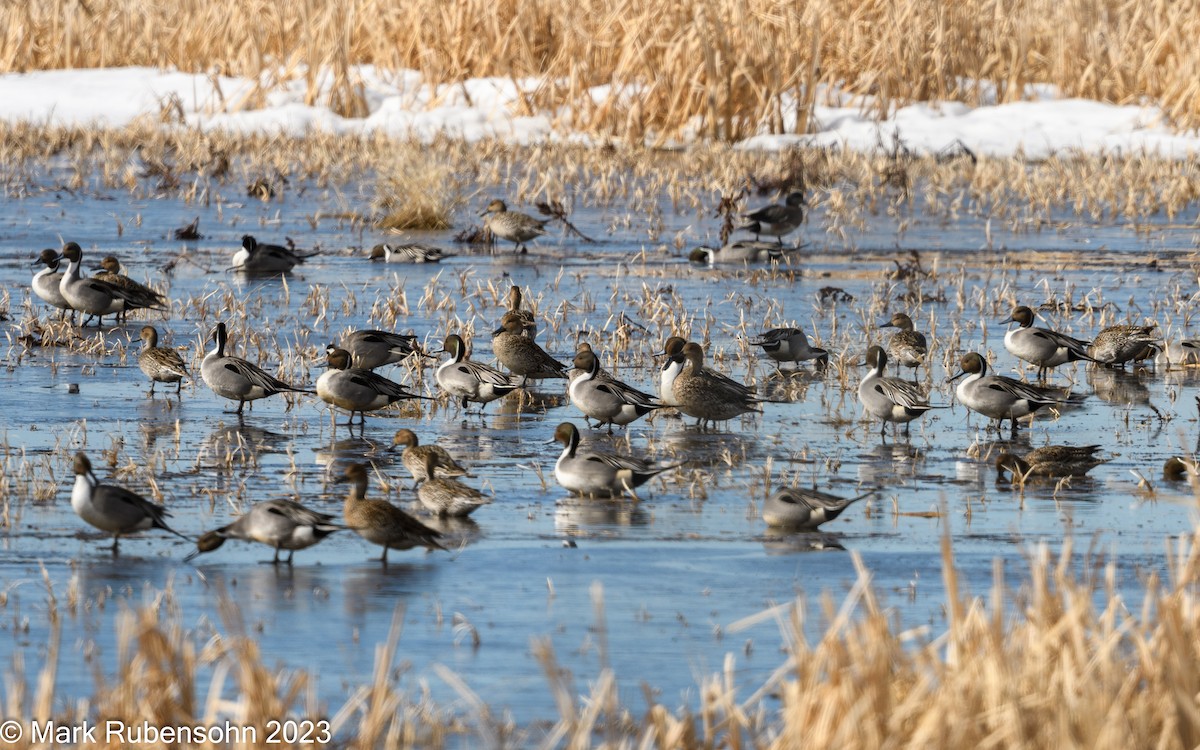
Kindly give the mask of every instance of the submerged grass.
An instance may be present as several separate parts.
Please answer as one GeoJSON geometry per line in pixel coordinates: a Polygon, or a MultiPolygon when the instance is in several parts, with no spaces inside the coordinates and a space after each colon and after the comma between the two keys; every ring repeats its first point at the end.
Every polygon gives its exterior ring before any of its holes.
{"type": "MultiPolygon", "coordinates": [[[[804,597],[728,625],[729,636],[764,621],[777,620],[785,639],[786,659],[767,682],[746,696],[740,693],[734,654],[728,655],[723,671],[701,680],[695,707],[675,708],[660,704],[647,687],[644,708],[634,708],[607,662],[604,596],[598,584],[592,590],[598,670],[580,694],[571,675],[560,667],[549,639],[534,639],[532,652],[544,669],[559,717],[534,727],[517,727],[481,700],[461,678],[443,667],[436,674],[463,698],[466,714],[444,709],[399,687],[394,666],[400,635],[401,609],[376,654],[374,675],[333,711],[315,702],[312,678],[302,670],[279,670],[265,664],[253,638],[247,635],[234,606],[223,607],[224,630],[207,639],[186,630],[169,589],[144,606],[118,615],[116,667],[90,700],[56,693],[55,679],[60,650],[58,621],[84,606],[70,590],[61,604],[47,582],[50,634],[37,683],[30,685],[18,652],[1,701],[8,717],[70,724],[98,717],[163,726],[232,724],[257,727],[262,738],[270,718],[328,718],[340,746],[404,748],[456,745],[636,748],[878,748],[882,747],[1001,748],[1191,748],[1200,741],[1196,696],[1200,689],[1200,529],[1166,543],[1166,581],[1147,573],[1141,603],[1124,600],[1114,560],[1076,554],[1069,538],[1056,558],[1044,545],[1031,550],[1025,581],[1013,592],[1002,561],[996,560],[991,594],[982,598],[960,589],[948,534],[942,543],[946,630],[898,630],[856,555],[858,577],[840,606],[825,595],[817,639],[804,597]]],[[[251,747],[253,743],[233,742],[218,746],[251,747]]]]}

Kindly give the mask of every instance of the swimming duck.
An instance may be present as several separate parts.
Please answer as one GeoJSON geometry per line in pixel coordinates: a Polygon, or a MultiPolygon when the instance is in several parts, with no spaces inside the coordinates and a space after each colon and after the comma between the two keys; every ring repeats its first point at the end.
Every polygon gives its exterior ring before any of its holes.
{"type": "Polygon", "coordinates": [[[171,528],[165,520],[170,514],[165,508],[121,486],[100,483],[93,471],[90,461],[82,451],[75,455],[73,467],[76,478],[71,497],[72,508],[80,518],[97,529],[113,534],[112,552],[117,555],[119,540],[122,535],[153,528],[161,529],[188,541],[187,537],[171,528]]]}
{"type": "Polygon", "coordinates": [[[227,339],[227,330],[224,322],[218,322],[211,335],[216,346],[202,359],[201,377],[212,391],[223,398],[238,401],[237,414],[242,415],[245,403],[283,392],[314,394],[313,390],[290,385],[267,373],[256,365],[240,358],[224,355],[227,339]]]}
{"type": "Polygon", "coordinates": [[[480,215],[484,217],[484,226],[495,236],[515,243],[515,251],[521,254],[527,253],[527,249],[524,243],[545,234],[545,221],[539,220],[521,212],[509,211],[504,201],[498,199],[492,201],[480,215]]]}
{"type": "Polygon", "coordinates": [[[436,379],[440,387],[456,399],[461,399],[462,408],[467,408],[468,403],[473,402],[483,405],[500,398],[523,386],[526,378],[511,376],[489,366],[467,359],[465,342],[456,334],[450,334],[445,340],[442,352],[451,354],[451,359],[439,366],[436,372],[436,379]]]}
{"type": "Polygon", "coordinates": [[[822,524],[835,519],[847,508],[854,503],[877,492],[872,490],[851,498],[844,498],[816,490],[793,487],[777,489],[764,501],[762,515],[768,526],[790,530],[814,530],[822,524]]]}
{"type": "Polygon", "coordinates": [[[682,465],[678,464],[663,466],[652,465],[638,458],[602,452],[580,450],[580,433],[573,423],[563,422],[556,428],[554,439],[565,446],[555,465],[555,476],[560,485],[572,493],[589,496],[608,497],[629,493],[659,474],[682,465]]]}
{"type": "Polygon", "coordinates": [[[420,546],[433,550],[446,550],[439,542],[440,532],[426,526],[399,508],[384,500],[366,498],[368,479],[367,467],[363,464],[353,464],[347,467],[341,480],[353,484],[343,505],[343,514],[346,525],[364,539],[385,548],[380,560],[386,567],[388,549],[405,550],[420,546]]]}
{"type": "Polygon", "coordinates": [[[261,244],[250,234],[242,237],[242,247],[233,255],[231,270],[252,274],[260,273],[267,274],[286,273],[292,271],[296,265],[304,263],[305,259],[316,253],[301,255],[288,248],[273,244],[261,244]]]}
{"type": "Polygon", "coordinates": [[[422,244],[407,244],[399,245],[390,243],[376,244],[370,252],[369,260],[374,261],[382,260],[386,263],[436,263],[453,255],[445,253],[442,249],[422,244]]]}
{"type": "Polygon", "coordinates": [[[346,528],[334,522],[334,516],[316,512],[288,499],[274,499],[255,504],[235,521],[217,529],[204,533],[197,541],[197,548],[183,560],[187,563],[201,554],[213,551],[221,547],[228,538],[261,543],[274,548],[275,553],[271,563],[292,565],[294,552],[315,545],[334,532],[346,528]],[[285,562],[279,559],[280,550],[288,550],[289,554],[285,562]]]}
{"type": "Polygon", "coordinates": [[[1018,323],[1018,328],[1007,330],[1004,339],[1005,348],[1015,356],[1038,367],[1038,379],[1045,379],[1049,369],[1066,363],[1083,360],[1092,360],[1086,349],[1090,342],[1081,340],[1053,330],[1032,326],[1035,317],[1032,309],[1026,306],[1017,306],[1009,317],[1001,323],[1018,323]]]}
{"type": "Polygon", "coordinates": [[[701,263],[711,266],[721,264],[738,264],[775,262],[784,258],[788,250],[774,243],[755,241],[736,241],[717,248],[702,245],[695,248],[690,252],[688,258],[690,262],[701,263]]]}
{"type": "Polygon", "coordinates": [[[1030,477],[1076,477],[1085,475],[1093,468],[1111,459],[1098,458],[1094,455],[1101,447],[1097,445],[1077,446],[1050,445],[1032,450],[1022,457],[1006,452],[998,453],[994,463],[998,474],[997,481],[1006,479],[1006,472],[1010,472],[1015,478],[1024,479],[1030,477]]]}
{"type": "Polygon", "coordinates": [[[181,393],[182,379],[191,377],[183,360],[177,350],[158,346],[158,333],[154,327],[147,325],[142,328],[140,334],[143,346],[138,356],[138,366],[151,381],[150,395],[153,395],[155,384],[159,382],[177,384],[177,394],[181,393]]]}

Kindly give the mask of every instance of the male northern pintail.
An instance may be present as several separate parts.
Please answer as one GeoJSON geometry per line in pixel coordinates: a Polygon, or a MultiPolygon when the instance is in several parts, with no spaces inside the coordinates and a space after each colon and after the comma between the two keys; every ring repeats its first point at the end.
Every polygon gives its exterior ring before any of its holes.
{"type": "Polygon", "coordinates": [[[386,263],[436,263],[453,255],[445,253],[441,248],[420,244],[400,244],[385,243],[375,245],[370,252],[369,260],[373,261],[382,260],[386,263]]]}
{"type": "Polygon", "coordinates": [[[821,348],[812,347],[806,335],[801,329],[789,327],[772,329],[748,340],[748,344],[762,347],[767,356],[776,362],[778,367],[782,370],[782,363],[788,362],[797,363],[815,359],[820,367],[828,364],[828,352],[821,348]]]}
{"type": "Polygon", "coordinates": [[[252,274],[258,273],[269,274],[290,272],[296,265],[304,263],[305,259],[317,253],[300,254],[289,248],[273,244],[261,244],[251,235],[243,235],[242,246],[233,256],[231,270],[252,274]]]}
{"type": "Polygon", "coordinates": [[[80,518],[94,527],[114,535],[112,550],[116,555],[121,535],[154,528],[161,529],[184,539],[189,538],[169,527],[165,520],[170,514],[165,508],[123,487],[100,483],[92,469],[90,461],[82,451],[75,455],[73,468],[76,477],[71,496],[72,507],[80,518]]]}
{"type": "Polygon", "coordinates": [[[806,202],[804,193],[800,191],[793,191],[786,198],[784,204],[773,204],[742,215],[750,224],[739,228],[753,231],[757,237],[761,234],[776,236],[780,245],[782,245],[782,236],[792,232],[802,224],[806,202]]]}
{"type": "Polygon", "coordinates": [[[1147,326],[1125,325],[1117,325],[1104,328],[1093,340],[1087,352],[1095,362],[1109,366],[1122,367],[1129,362],[1153,358],[1161,349],[1163,345],[1162,339],[1153,333],[1157,325],[1153,324],[1147,326]]]}
{"type": "Polygon", "coordinates": [[[787,255],[787,249],[778,244],[758,241],[736,241],[717,248],[706,246],[698,246],[690,252],[688,258],[690,262],[710,265],[729,264],[765,263],[779,261],[787,255]]]}
{"type": "Polygon", "coordinates": [[[859,399],[868,413],[882,421],[881,435],[885,434],[887,423],[905,424],[905,435],[909,434],[910,423],[934,407],[930,405],[926,396],[914,383],[897,378],[884,376],[887,359],[887,353],[880,346],[871,346],[867,351],[866,364],[871,369],[858,386],[859,399]]]}
{"type": "Polygon", "coordinates": [[[124,318],[129,309],[149,308],[160,309],[167,309],[169,305],[167,298],[160,293],[138,282],[126,275],[120,261],[114,256],[110,255],[103,258],[99,270],[92,277],[112,284],[124,290],[128,296],[137,302],[128,306],[125,300],[115,302],[108,312],[118,314],[119,319],[124,318]]]}
{"type": "Polygon", "coordinates": [[[355,367],[371,370],[387,365],[398,363],[413,355],[426,356],[417,344],[417,336],[409,334],[401,334],[378,330],[357,330],[342,336],[337,346],[348,352],[353,360],[355,367]]]}
{"type": "MultiPolygon", "coordinates": [[[[575,365],[573,359],[572,368],[567,372],[569,383],[574,383],[576,380],[589,374],[589,372],[575,365]]],[[[588,341],[582,341],[577,344],[576,351],[576,358],[581,353],[586,352],[590,353],[594,356],[595,352],[588,341]]],[[[599,381],[614,381],[615,379],[607,369],[600,367],[595,377],[599,381]]]]}
{"type": "Polygon", "coordinates": [[[915,369],[924,365],[928,352],[927,339],[923,333],[916,331],[912,320],[906,313],[898,312],[893,314],[889,321],[880,325],[880,328],[895,327],[898,331],[890,336],[886,349],[889,359],[896,362],[898,368],[902,366],[915,369]]]}
{"type": "Polygon", "coordinates": [[[177,350],[158,346],[158,331],[152,326],[147,325],[141,329],[140,336],[143,346],[138,356],[138,366],[151,381],[150,395],[154,393],[155,383],[177,383],[177,394],[181,393],[182,379],[191,377],[183,360],[177,350]]]}
{"type": "Polygon", "coordinates": [[[364,539],[385,548],[380,560],[386,567],[388,549],[401,551],[420,546],[433,550],[446,550],[439,542],[440,532],[426,526],[403,510],[384,500],[366,498],[368,479],[367,465],[353,464],[346,468],[342,481],[350,482],[352,486],[344,502],[343,514],[346,525],[364,539]]]}
{"type": "Polygon", "coordinates": [[[211,335],[215,344],[213,349],[206,354],[201,365],[201,377],[214,393],[226,399],[238,401],[237,414],[242,414],[245,403],[283,392],[292,392],[314,394],[313,390],[290,385],[267,373],[256,365],[238,357],[226,356],[227,330],[224,322],[218,322],[211,335]]]}
{"type": "Polygon", "coordinates": [[[565,446],[555,465],[555,476],[560,485],[572,493],[598,497],[609,497],[629,493],[659,474],[682,465],[676,464],[661,466],[650,464],[638,458],[607,453],[580,449],[580,433],[573,423],[563,422],[556,428],[554,439],[565,446]]]}
{"type": "Polygon", "coordinates": [[[523,386],[526,378],[506,374],[489,366],[466,359],[466,345],[458,334],[450,334],[445,340],[442,352],[451,354],[451,359],[439,366],[436,372],[436,379],[440,387],[456,399],[460,399],[464,410],[471,401],[483,405],[503,397],[523,386]]]}
{"type": "Polygon", "coordinates": [[[1053,330],[1033,326],[1035,315],[1031,308],[1019,305],[1003,323],[1019,323],[1018,327],[1007,331],[1004,338],[1005,348],[1016,357],[1038,367],[1037,378],[1044,379],[1049,369],[1066,363],[1091,359],[1087,351],[1088,341],[1081,340],[1053,330]]]}
{"type": "Polygon", "coordinates": [[[1075,477],[1085,475],[1093,468],[1111,459],[1096,458],[1095,454],[1101,447],[1097,445],[1076,446],[1050,445],[1032,450],[1022,457],[1006,452],[1001,452],[996,458],[994,464],[998,473],[998,481],[1006,478],[1006,472],[1010,472],[1015,478],[1021,481],[1030,477],[1075,477]]]}
{"type": "Polygon", "coordinates": [[[816,490],[796,487],[786,487],[777,490],[767,497],[763,504],[762,516],[768,526],[791,530],[814,530],[822,524],[835,519],[850,505],[875,493],[875,489],[851,498],[844,498],[816,490]]]}
{"type": "Polygon", "coordinates": [[[141,308],[161,308],[162,304],[141,295],[100,279],[81,276],[82,251],[77,243],[69,242],[63,248],[61,257],[69,262],[68,268],[60,280],[60,292],[63,297],[74,309],[95,317],[99,326],[104,315],[115,314],[141,308]]]}
{"type": "MultiPolygon", "coordinates": [[[[685,339],[677,336],[670,336],[664,343],[663,350],[654,356],[666,356],[667,360],[660,370],[659,395],[660,402],[667,406],[678,406],[674,390],[674,383],[685,364],[683,350],[686,343],[685,339]]],[[[708,377],[720,381],[729,389],[740,389],[744,396],[753,397],[754,389],[738,382],[721,373],[706,366],[701,371],[708,377]]]]}
{"type": "Polygon", "coordinates": [[[70,311],[74,316],[74,309],[62,294],[60,287],[64,273],[59,270],[61,256],[54,249],[44,249],[32,264],[33,266],[44,265],[43,269],[34,274],[31,284],[31,289],[40,299],[54,307],[66,311],[70,311]]]}
{"type": "Polygon", "coordinates": [[[343,349],[330,347],[327,352],[327,370],[317,380],[315,386],[317,396],[330,405],[348,411],[350,419],[349,424],[354,424],[353,415],[357,412],[360,416],[359,424],[365,424],[365,412],[383,409],[399,401],[428,398],[412,392],[405,386],[388,379],[370,370],[353,367],[352,357],[343,349]]]}
{"type": "Polygon", "coordinates": [[[515,243],[515,251],[522,254],[528,252],[524,243],[545,234],[545,221],[539,220],[521,212],[509,211],[504,201],[498,199],[492,201],[480,215],[485,217],[484,226],[495,236],[515,243]]]}
{"type": "Polygon", "coordinates": [[[519,317],[521,321],[523,332],[531,338],[536,338],[538,325],[534,313],[530,310],[522,309],[522,291],[518,285],[511,286],[507,295],[507,313],[519,317]]]}
{"type": "Polygon", "coordinates": [[[334,532],[346,528],[336,523],[333,516],[313,511],[293,501],[286,499],[272,499],[254,505],[234,522],[201,535],[197,541],[197,548],[184,559],[186,563],[201,554],[213,551],[221,547],[227,539],[237,539],[260,543],[274,548],[273,565],[282,562],[292,566],[294,552],[313,546],[334,532]],[[289,554],[285,562],[279,559],[280,550],[288,550],[289,554]]]}
{"type": "Polygon", "coordinates": [[[762,413],[757,406],[761,401],[753,397],[748,387],[735,382],[731,386],[725,378],[717,378],[705,372],[703,348],[696,342],[687,342],[679,354],[684,360],[684,367],[675,378],[672,387],[676,407],[683,413],[697,418],[698,425],[729,420],[747,413],[762,413]]]}
{"type": "Polygon", "coordinates": [[[1165,359],[1168,366],[1179,367],[1188,367],[1200,365],[1200,339],[1183,339],[1177,342],[1172,343],[1163,348],[1161,354],[1165,359]]]}
{"type": "Polygon", "coordinates": [[[493,351],[500,363],[514,374],[534,379],[555,378],[566,378],[566,366],[545,352],[539,344],[524,334],[524,328],[520,317],[508,312],[503,318],[500,327],[494,331],[492,342],[493,351]]]}
{"type": "Polygon", "coordinates": [[[988,364],[979,353],[969,353],[961,359],[961,370],[950,381],[966,376],[956,387],[956,395],[959,401],[972,410],[1001,423],[1006,419],[1011,421],[1013,434],[1017,432],[1019,425],[1017,420],[1034,413],[1041,408],[1069,403],[1079,403],[1083,398],[1063,389],[1037,387],[1008,377],[987,375],[988,364]]]}
{"type": "Polygon", "coordinates": [[[437,459],[436,465],[440,476],[451,477],[465,476],[469,473],[441,446],[430,444],[420,444],[417,436],[411,429],[403,428],[395,433],[390,450],[403,445],[400,461],[418,483],[426,479],[426,468],[427,460],[431,456],[437,459]]]}
{"type": "Polygon", "coordinates": [[[613,425],[624,426],[662,406],[650,395],[617,380],[602,380],[598,377],[601,370],[599,360],[590,349],[578,352],[573,362],[576,369],[583,370],[586,374],[570,382],[568,393],[571,402],[588,418],[597,420],[599,426],[608,425],[610,435],[613,425]]]}
{"type": "Polygon", "coordinates": [[[437,454],[429,453],[424,456],[424,473],[426,478],[419,483],[417,490],[418,499],[425,508],[436,515],[446,517],[466,517],[480,507],[493,501],[492,497],[485,494],[454,479],[436,476],[441,460],[437,454]]]}

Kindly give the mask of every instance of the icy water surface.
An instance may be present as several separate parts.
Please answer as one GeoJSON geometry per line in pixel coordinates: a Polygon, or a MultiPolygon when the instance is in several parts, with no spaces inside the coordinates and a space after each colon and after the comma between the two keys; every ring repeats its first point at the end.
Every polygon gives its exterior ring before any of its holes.
{"type": "MultiPolygon", "coordinates": [[[[494,256],[450,244],[451,232],[415,237],[461,254],[436,266],[370,264],[361,249],[386,238],[319,215],[337,211],[359,184],[293,190],[279,203],[246,202],[199,208],[172,199],[133,200],[123,193],[48,192],[5,202],[0,227],[0,280],[9,297],[0,385],[7,487],[0,567],[6,590],[0,649],[5,665],[20,651],[30,674],[40,666],[48,628],[42,566],[60,600],[73,590],[82,604],[65,617],[57,695],[86,696],[95,686],[86,653],[110,670],[115,658],[114,614],[169,588],[188,628],[225,630],[217,604],[230,597],[270,663],[310,670],[331,711],[368,679],[395,609],[403,608],[402,684],[450,707],[467,707],[434,667],[445,664],[494,707],[524,725],[556,717],[552,696],[531,644],[547,637],[581,693],[604,665],[613,666],[627,704],[639,710],[644,683],[668,706],[697,705],[697,686],[733,653],[744,698],[781,665],[779,625],[772,619],[730,633],[730,626],[775,604],[828,591],[838,601],[855,581],[854,550],[902,626],[943,626],[940,537],[949,530],[963,583],[977,594],[989,588],[997,556],[1017,578],[1030,545],[1075,537],[1080,547],[1115,553],[1130,593],[1148,570],[1161,570],[1165,537],[1192,529],[1196,502],[1189,488],[1158,481],[1164,458],[1195,449],[1197,379],[1186,370],[1095,371],[1065,366],[1053,378],[1091,395],[1083,406],[1022,430],[1018,449],[1054,443],[1101,444],[1111,461],[1068,486],[999,487],[986,458],[1001,438],[955,403],[945,380],[962,351],[985,351],[1002,374],[1020,370],[1001,342],[1011,305],[1055,300],[1093,306],[1097,314],[1045,312],[1048,323],[1087,338],[1104,322],[1153,317],[1173,339],[1184,333],[1195,287],[1191,231],[1174,225],[1138,234],[1122,226],[1079,226],[1029,235],[985,234],[982,219],[953,224],[912,216],[902,236],[892,218],[878,217],[847,248],[820,235],[820,213],[803,232],[810,246],[779,267],[709,269],[688,264],[685,251],[718,230],[711,217],[664,214],[662,228],[623,225],[616,210],[580,209],[572,218],[596,245],[553,232],[520,258],[502,244],[494,256]],[[718,368],[754,382],[772,399],[763,415],[704,432],[670,415],[636,422],[614,448],[687,465],[647,485],[639,502],[571,501],[553,480],[554,427],[568,419],[602,443],[554,383],[539,386],[531,402],[494,402],[483,417],[442,402],[369,416],[362,436],[331,428],[327,407],[313,397],[259,400],[241,421],[197,379],[177,398],[161,387],[151,398],[135,357],[142,317],[116,328],[79,330],[86,347],[34,346],[45,305],[27,306],[30,256],[69,239],[81,242],[88,260],[117,253],[134,278],[169,284],[172,311],[148,318],[197,371],[214,322],[229,321],[234,349],[275,372],[284,356],[291,377],[310,385],[323,370],[323,346],[350,328],[389,327],[388,311],[404,310],[394,328],[415,333],[435,352],[450,331],[474,335],[474,358],[491,362],[489,339],[510,284],[522,285],[543,321],[539,341],[566,362],[579,335],[590,339],[608,366],[637,387],[653,391],[657,374],[649,355],[677,330],[706,342],[718,368]],[[70,456],[86,449],[104,479],[112,463],[153,468],[120,480],[149,495],[151,474],[177,529],[191,536],[226,523],[250,503],[284,495],[339,515],[345,486],[334,482],[348,462],[371,461],[390,487],[372,477],[371,494],[411,505],[410,477],[387,447],[400,426],[453,452],[496,498],[469,521],[445,529],[459,546],[449,553],[393,552],[387,569],[372,560],[380,550],[347,532],[297,554],[294,567],[263,565],[271,551],[237,541],[185,565],[190,544],[158,532],[127,539],[119,555],[70,511],[70,456]],[[937,343],[931,368],[921,374],[942,409],[913,424],[912,438],[879,437],[877,425],[862,421],[855,394],[865,347],[888,335],[876,327],[890,310],[907,310],[937,343]],[[848,494],[878,487],[878,494],[815,534],[770,533],[759,516],[767,478],[848,494]],[[781,376],[741,337],[795,322],[835,352],[833,367],[781,376]],[[324,251],[286,279],[244,280],[223,271],[242,233],[324,251]],[[204,240],[187,244],[165,238],[199,213],[204,240]],[[1153,480],[1157,498],[1139,491],[1133,469],[1153,480]],[[247,329],[267,343],[245,353],[247,329]]],[[[436,396],[431,364],[422,369],[390,368],[383,372],[436,396]]],[[[465,227],[487,200],[483,196],[457,219],[465,227]]]]}

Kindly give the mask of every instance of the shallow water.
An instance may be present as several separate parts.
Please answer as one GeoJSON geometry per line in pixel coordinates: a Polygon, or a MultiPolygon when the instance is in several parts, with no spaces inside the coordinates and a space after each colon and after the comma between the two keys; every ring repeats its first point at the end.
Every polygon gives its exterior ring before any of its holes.
{"type": "MultiPolygon", "coordinates": [[[[950,533],[962,584],[977,594],[988,590],[997,556],[1015,581],[1033,542],[1057,546],[1066,535],[1117,557],[1125,590],[1136,593],[1142,572],[1161,569],[1165,537],[1192,529],[1196,504],[1191,489],[1157,480],[1164,458],[1196,448],[1196,376],[1186,370],[1112,372],[1063,367],[1053,377],[1091,395],[1083,407],[1034,422],[1018,446],[1100,443],[1112,460],[1066,488],[1030,484],[1022,493],[997,484],[986,458],[998,436],[952,400],[946,370],[960,351],[987,351],[998,372],[1012,374],[1017,362],[1002,349],[1003,324],[1013,301],[1085,300],[1113,315],[1152,316],[1177,339],[1195,289],[1191,230],[1164,223],[1158,231],[1081,224],[1038,234],[991,234],[1008,255],[984,250],[984,220],[912,216],[902,235],[894,218],[876,215],[847,251],[820,233],[820,211],[804,231],[810,246],[782,267],[707,269],[688,264],[675,247],[644,243],[654,220],[610,234],[618,209],[580,209],[571,218],[596,245],[552,233],[523,256],[451,246],[448,233],[416,237],[461,254],[435,266],[369,264],[360,248],[385,239],[336,220],[308,220],[367,189],[350,183],[335,191],[295,185],[282,202],[247,201],[200,208],[172,199],[132,199],[124,193],[48,192],[6,201],[0,224],[0,279],[11,296],[0,380],[9,525],[0,539],[0,571],[8,593],[0,649],[5,663],[22,650],[28,675],[40,667],[47,630],[43,566],[57,595],[73,587],[81,602],[106,601],[65,616],[58,699],[91,694],[92,668],[76,655],[94,651],[109,669],[115,660],[114,601],[136,604],[169,586],[188,627],[223,629],[218,602],[231,597],[268,660],[314,672],[322,700],[333,711],[368,677],[394,611],[403,607],[402,684],[467,710],[434,667],[446,664],[487,701],[523,725],[555,717],[554,701],[530,644],[547,637],[582,693],[604,664],[613,666],[627,704],[639,710],[643,682],[668,706],[697,706],[697,685],[733,652],[744,698],[781,664],[779,624],[772,618],[730,634],[730,626],[777,603],[827,592],[839,601],[857,577],[850,550],[860,555],[880,594],[903,625],[943,626],[940,537],[950,533]],[[538,341],[565,361],[583,331],[603,355],[620,347],[620,376],[649,391],[656,383],[649,355],[675,327],[707,341],[719,368],[760,383],[773,400],[763,415],[705,433],[669,415],[635,423],[617,449],[689,464],[650,483],[638,503],[570,501],[553,480],[555,424],[583,419],[551,383],[531,403],[497,402],[482,417],[443,403],[370,416],[362,437],[331,427],[327,408],[314,398],[259,400],[241,421],[197,379],[176,398],[163,388],[151,398],[135,356],[141,317],[123,327],[81,330],[97,354],[22,344],[43,304],[25,308],[32,253],[74,239],[89,259],[115,252],[135,277],[162,283],[168,262],[172,313],[148,317],[198,372],[207,333],[218,319],[230,320],[237,353],[247,327],[266,334],[267,346],[250,354],[274,371],[280,354],[308,357],[296,378],[310,384],[320,373],[324,344],[350,328],[381,327],[381,310],[405,297],[409,312],[395,328],[414,331],[434,350],[451,330],[475,334],[474,358],[491,361],[487,334],[503,312],[493,296],[514,283],[526,287],[544,322],[538,341]],[[122,467],[150,464],[175,527],[189,536],[226,523],[246,504],[276,496],[293,496],[315,509],[339,515],[345,486],[333,482],[346,462],[370,460],[391,485],[385,492],[373,476],[371,494],[411,505],[410,478],[387,446],[399,426],[448,448],[495,494],[495,502],[447,533],[460,544],[448,553],[393,552],[387,569],[374,561],[379,549],[346,532],[297,554],[294,567],[263,565],[271,551],[236,541],[185,565],[189,544],[158,532],[123,540],[119,557],[69,509],[71,453],[86,449],[102,478],[112,475],[106,455],[122,467]],[[939,346],[926,379],[942,409],[913,424],[911,438],[879,436],[877,425],[862,421],[855,394],[862,354],[888,309],[908,309],[939,346]],[[769,533],[759,517],[768,467],[772,484],[794,480],[846,495],[877,487],[880,493],[815,534],[769,533]],[[796,321],[842,358],[840,368],[782,376],[742,341],[743,334],[796,321]],[[323,250],[288,279],[243,280],[222,270],[243,232],[323,250]],[[911,249],[936,276],[918,281],[888,278],[911,249]],[[199,213],[204,239],[190,244],[165,238],[199,213]],[[1130,470],[1151,478],[1159,492],[1151,502],[1130,470]],[[232,299],[246,301],[246,319],[221,310],[232,299]],[[849,301],[819,301],[827,286],[846,292],[849,301]],[[604,628],[597,624],[597,583],[602,588],[604,628]],[[929,299],[917,306],[898,299],[908,291],[929,299]]],[[[666,213],[660,236],[711,241],[712,219],[666,213]]],[[[1098,316],[1046,314],[1052,323],[1084,336],[1097,330],[1098,316]]],[[[431,369],[384,369],[436,395],[431,369]]],[[[149,493],[144,473],[120,481],[149,493]]],[[[820,615],[811,615],[808,635],[819,633],[820,615]]]]}

